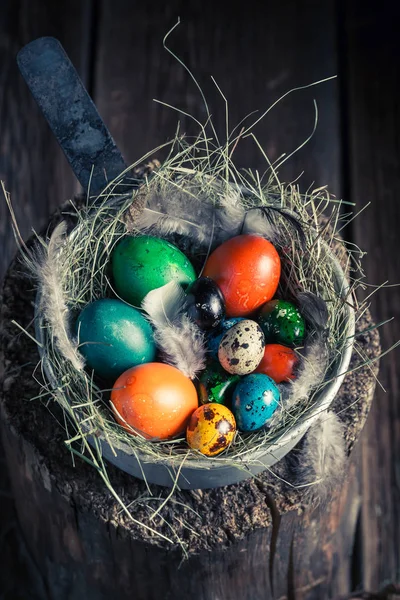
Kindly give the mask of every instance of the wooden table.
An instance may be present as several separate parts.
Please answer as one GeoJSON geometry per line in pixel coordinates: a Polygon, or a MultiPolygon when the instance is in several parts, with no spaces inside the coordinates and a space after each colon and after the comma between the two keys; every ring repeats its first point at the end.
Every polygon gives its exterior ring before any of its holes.
{"type": "MultiPolygon", "coordinates": [[[[338,79],[287,97],[257,126],[256,135],[271,160],[296,148],[312,132],[314,117],[313,98],[318,102],[319,125],[311,141],[280,168],[281,180],[292,181],[304,172],[300,180],[303,189],[327,184],[335,195],[357,203],[357,210],[370,205],[345,231],[346,240],[357,244],[368,253],[364,261],[368,282],[375,285],[388,280],[391,285],[400,280],[397,240],[400,221],[400,106],[398,98],[400,71],[399,10],[386,1],[358,0],[262,1],[223,8],[222,3],[212,2],[212,11],[199,1],[137,2],[130,0],[2,0],[0,19],[0,110],[0,176],[11,195],[20,230],[25,238],[32,227],[38,230],[61,201],[79,191],[77,183],[17,70],[15,56],[21,46],[40,35],[53,35],[60,39],[77,68],[129,164],[174,135],[178,114],[153,101],[153,97],[189,112],[202,120],[205,113],[198,90],[179,64],[162,49],[162,38],[180,16],[182,23],[170,38],[170,46],[193,71],[209,101],[214,122],[223,130],[225,104],[211,80],[212,74],[229,102],[229,120],[233,126],[253,110],[262,111],[288,90],[338,73],[338,79]]],[[[373,408],[358,446],[357,476],[355,490],[360,500],[349,577],[339,588],[348,591],[361,587],[371,591],[400,580],[400,410],[398,373],[395,366],[400,354],[396,350],[383,359],[373,408]]],[[[381,338],[384,350],[400,338],[400,306],[397,288],[382,289],[372,299],[372,310],[377,323],[395,316],[395,321],[382,327],[381,338]]],[[[1,562],[11,568],[22,551],[15,543],[12,501],[0,462],[0,488],[1,508],[0,546],[1,562]]],[[[0,203],[1,277],[16,250],[5,202],[0,203]]],[[[264,164],[255,145],[249,138],[239,143],[235,151],[237,166],[264,170],[264,164]]],[[[192,120],[181,117],[181,130],[190,134],[196,131],[192,120]]],[[[12,582],[1,576],[5,599],[12,582]]]]}

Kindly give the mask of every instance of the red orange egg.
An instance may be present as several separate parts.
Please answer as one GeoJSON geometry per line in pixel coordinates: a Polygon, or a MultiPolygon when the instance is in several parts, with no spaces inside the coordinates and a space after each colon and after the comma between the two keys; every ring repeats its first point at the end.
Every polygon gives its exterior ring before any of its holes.
{"type": "Polygon", "coordinates": [[[168,439],[176,436],[184,432],[189,418],[198,406],[198,399],[196,389],[191,380],[175,367],[162,363],[147,363],[132,368],[124,372],[115,382],[111,395],[111,407],[118,423],[131,433],[139,433],[147,439],[168,439]]]}
{"type": "Polygon", "coordinates": [[[294,369],[298,361],[298,357],[292,349],[279,344],[267,344],[264,351],[264,355],[260,363],[253,373],[262,373],[272,378],[276,383],[280,383],[284,381],[288,381],[295,378],[294,369]]]}
{"type": "Polygon", "coordinates": [[[238,317],[248,315],[273,297],[277,289],[281,271],[281,265],[280,258],[276,249],[267,239],[254,235],[239,235],[225,242],[214,250],[208,259],[203,272],[203,276],[209,277],[215,281],[221,290],[226,302],[226,311],[227,317],[238,317]]]}

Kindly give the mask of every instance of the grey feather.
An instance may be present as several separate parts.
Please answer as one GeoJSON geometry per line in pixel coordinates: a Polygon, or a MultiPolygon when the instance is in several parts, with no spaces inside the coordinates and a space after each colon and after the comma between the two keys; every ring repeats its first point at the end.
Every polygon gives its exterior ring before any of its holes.
{"type": "Polygon", "coordinates": [[[147,195],[145,206],[142,213],[138,216],[135,227],[142,232],[169,238],[173,233],[191,238],[200,247],[206,245],[212,220],[212,206],[208,204],[199,202],[197,198],[174,187],[170,187],[162,193],[157,190],[147,195]]]}
{"type": "Polygon", "coordinates": [[[63,244],[66,231],[66,222],[61,222],[55,228],[47,245],[37,246],[25,260],[29,268],[38,281],[40,294],[40,304],[38,308],[38,316],[43,318],[49,325],[57,348],[63,357],[71,362],[78,372],[84,369],[84,360],[78,349],[78,343],[76,338],[72,336],[70,329],[70,316],[59,270],[58,256],[63,244]]]}
{"type": "Polygon", "coordinates": [[[239,234],[244,215],[244,210],[240,201],[241,193],[232,185],[228,189],[219,182],[208,182],[208,186],[202,186],[199,182],[189,179],[146,188],[140,191],[146,198],[143,210],[135,215],[135,223],[129,216],[129,210],[125,219],[128,229],[135,228],[143,233],[147,233],[167,238],[177,234],[189,239],[191,248],[195,250],[205,250],[209,247],[215,247],[227,239],[239,234]]]}
{"type": "Polygon", "coordinates": [[[334,412],[324,412],[306,434],[301,450],[295,456],[295,460],[292,466],[295,477],[295,485],[304,486],[308,501],[312,504],[324,503],[341,484],[343,480],[343,475],[346,471],[345,465],[346,461],[346,454],[342,423],[334,412]]]}
{"type": "Polygon", "coordinates": [[[297,234],[301,247],[305,249],[306,240],[303,227],[298,217],[292,212],[279,206],[272,205],[255,207],[248,210],[244,217],[242,228],[242,233],[257,233],[267,238],[272,243],[277,246],[281,246],[285,245],[285,240],[281,224],[278,217],[288,222],[292,229],[297,234]]]}
{"type": "Polygon", "coordinates": [[[304,356],[301,357],[296,379],[290,383],[291,387],[290,394],[284,406],[284,410],[288,411],[292,410],[295,406],[308,400],[312,392],[323,382],[328,363],[328,354],[326,346],[321,340],[315,340],[306,345],[304,356]]]}
{"type": "Polygon", "coordinates": [[[326,303],[323,299],[308,291],[298,293],[297,298],[297,302],[301,313],[308,325],[308,328],[317,332],[323,333],[326,329],[329,315],[326,303]]]}
{"type": "Polygon", "coordinates": [[[174,322],[155,329],[155,340],[162,353],[163,358],[165,362],[176,367],[185,375],[191,379],[195,378],[199,372],[205,368],[206,360],[206,350],[205,346],[204,335],[194,322],[186,315],[182,313],[174,322]]]}
{"type": "Polygon", "coordinates": [[[224,189],[223,193],[220,193],[218,204],[216,208],[215,223],[214,227],[215,231],[214,235],[215,241],[214,246],[221,244],[224,241],[239,234],[241,231],[242,224],[245,214],[245,210],[241,201],[241,193],[232,186],[227,189],[224,189]]]}
{"type": "Polygon", "coordinates": [[[260,235],[270,241],[273,245],[277,245],[281,239],[281,235],[275,226],[268,219],[264,218],[262,212],[259,210],[249,210],[246,214],[242,228],[242,233],[247,234],[255,234],[260,235]]]}
{"type": "Polygon", "coordinates": [[[176,367],[192,380],[205,367],[206,355],[206,349],[204,335],[198,327],[183,311],[185,295],[181,287],[176,282],[171,282],[151,292],[145,296],[142,306],[154,328],[154,339],[163,356],[165,362],[176,367]]]}
{"type": "Polygon", "coordinates": [[[307,403],[311,395],[323,382],[328,364],[328,354],[326,345],[322,339],[318,338],[307,343],[305,348],[304,355],[300,357],[300,363],[297,369],[296,379],[280,386],[281,395],[280,404],[269,423],[269,427],[273,428],[280,423],[283,413],[289,413],[295,410],[299,405],[307,403]]]}

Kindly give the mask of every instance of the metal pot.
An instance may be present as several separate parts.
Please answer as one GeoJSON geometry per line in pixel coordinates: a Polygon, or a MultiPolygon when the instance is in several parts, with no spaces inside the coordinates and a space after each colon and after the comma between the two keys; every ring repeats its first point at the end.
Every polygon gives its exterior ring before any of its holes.
{"type": "MultiPolygon", "coordinates": [[[[346,330],[346,345],[336,363],[330,382],[316,395],[315,402],[309,410],[301,416],[295,425],[272,440],[265,448],[256,450],[234,466],[223,464],[217,458],[187,458],[179,469],[167,459],[156,463],[154,457],[136,449],[135,454],[129,445],[121,441],[112,444],[117,455],[115,455],[103,434],[96,438],[96,448],[100,443],[103,458],[130,475],[146,480],[150,483],[171,487],[176,483],[182,489],[207,489],[237,483],[260,473],[276,463],[291,451],[322,413],[327,410],[338,392],[347,371],[352,353],[355,328],[355,320],[354,311],[348,303],[343,303],[346,317],[343,321],[343,326],[346,330]]],[[[44,352],[44,327],[35,309],[35,324],[36,338],[40,342],[39,349],[43,363],[44,371],[51,385],[57,388],[57,382],[51,366],[44,352]]],[[[349,286],[340,264],[326,244],[324,249],[332,262],[335,289],[345,300],[349,291],[349,286]]],[[[88,437],[89,444],[95,446],[93,438],[88,437]]],[[[36,308],[39,304],[40,298],[36,298],[36,308]]]]}

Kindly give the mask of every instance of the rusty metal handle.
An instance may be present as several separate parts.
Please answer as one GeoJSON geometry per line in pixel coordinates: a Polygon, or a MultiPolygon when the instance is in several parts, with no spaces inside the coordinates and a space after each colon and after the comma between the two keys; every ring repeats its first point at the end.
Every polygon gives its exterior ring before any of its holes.
{"type": "Polygon", "coordinates": [[[59,41],[51,37],[42,37],[31,42],[21,49],[17,57],[18,66],[29,88],[65,154],[72,169],[85,191],[90,187],[90,196],[97,196],[109,182],[115,179],[127,168],[124,160],[73,65],[59,41]]]}

